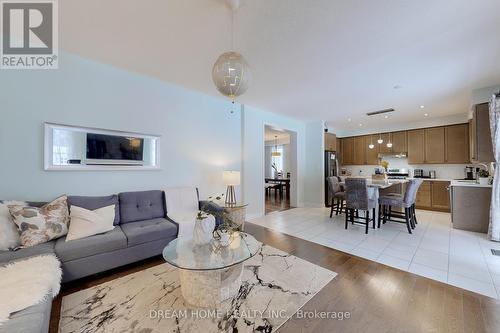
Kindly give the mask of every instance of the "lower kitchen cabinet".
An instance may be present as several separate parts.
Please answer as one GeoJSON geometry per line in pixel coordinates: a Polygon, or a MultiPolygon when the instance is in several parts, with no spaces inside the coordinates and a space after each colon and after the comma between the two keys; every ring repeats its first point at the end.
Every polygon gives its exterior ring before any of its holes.
{"type": "Polygon", "coordinates": [[[416,202],[415,204],[417,209],[431,209],[431,185],[429,181],[424,181],[419,188],[417,194],[416,198],[416,202]]]}
{"type": "Polygon", "coordinates": [[[450,210],[449,195],[448,188],[451,182],[445,181],[440,181],[424,180],[417,193],[416,202],[416,208],[420,209],[429,210],[449,212],[450,210]]]}

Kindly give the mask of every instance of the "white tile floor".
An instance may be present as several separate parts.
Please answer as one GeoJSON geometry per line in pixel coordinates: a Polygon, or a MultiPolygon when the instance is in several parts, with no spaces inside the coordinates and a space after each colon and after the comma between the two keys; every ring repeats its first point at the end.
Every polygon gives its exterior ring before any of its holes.
{"type": "Polygon", "coordinates": [[[328,208],[296,208],[282,212],[274,212],[261,218],[248,221],[256,224],[287,234],[320,244],[423,276],[498,299],[500,295],[500,257],[492,255],[491,248],[500,249],[500,243],[488,241],[485,234],[469,232],[453,229],[451,225],[450,214],[427,211],[417,211],[418,225],[411,235],[406,231],[406,225],[388,222],[379,229],[370,229],[367,236],[364,232],[364,226],[349,224],[348,230],[344,229],[345,218],[343,214],[330,219],[328,208]]]}

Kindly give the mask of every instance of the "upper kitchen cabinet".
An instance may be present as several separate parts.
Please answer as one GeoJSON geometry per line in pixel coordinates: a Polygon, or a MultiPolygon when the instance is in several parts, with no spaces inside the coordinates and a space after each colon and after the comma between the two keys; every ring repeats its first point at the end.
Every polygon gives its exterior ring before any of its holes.
{"type": "Polygon", "coordinates": [[[489,120],[489,103],[483,103],[481,104],[475,105],[473,112],[473,117],[470,123],[470,133],[469,137],[470,141],[470,147],[471,161],[478,162],[493,162],[494,160],[492,143],[489,120]]]}
{"type": "Polygon", "coordinates": [[[342,164],[347,165],[352,165],[354,161],[354,139],[353,137],[349,137],[347,138],[343,138],[341,141],[341,148],[342,164]]]}
{"type": "Polygon", "coordinates": [[[427,163],[434,164],[445,163],[445,151],[446,147],[445,142],[445,127],[435,127],[433,128],[425,128],[425,147],[424,162],[427,163]]]}
{"type": "Polygon", "coordinates": [[[364,165],[365,163],[365,155],[366,151],[365,146],[365,141],[363,136],[358,136],[360,137],[354,137],[353,142],[354,148],[353,159],[353,163],[351,164],[358,165],[364,165]]]}
{"type": "Polygon", "coordinates": [[[330,151],[337,151],[337,139],[335,134],[331,133],[325,133],[324,136],[324,141],[325,150],[330,151]]]}
{"type": "Polygon", "coordinates": [[[391,134],[392,152],[396,153],[400,153],[407,152],[408,148],[407,147],[407,132],[405,131],[400,131],[398,132],[394,132],[391,134]]]}
{"type": "Polygon", "coordinates": [[[468,141],[469,133],[468,124],[460,124],[458,125],[447,126],[445,129],[445,138],[446,142],[445,161],[446,163],[465,164],[469,162],[469,146],[468,141]]]}
{"type": "Polygon", "coordinates": [[[407,137],[408,163],[413,164],[420,164],[424,163],[424,150],[425,134],[423,129],[413,130],[407,131],[407,137]]]}
{"type": "Polygon", "coordinates": [[[379,153],[390,153],[392,152],[392,148],[387,147],[387,143],[391,140],[391,133],[384,133],[377,136],[378,135],[375,135],[376,139],[375,141],[375,145],[379,147],[378,148],[379,153]],[[379,138],[383,139],[383,143],[381,144],[379,144],[376,142],[379,138]]]}
{"type": "Polygon", "coordinates": [[[365,136],[364,137],[364,146],[366,151],[365,154],[365,164],[370,165],[378,165],[378,151],[376,147],[376,146],[372,149],[369,148],[369,146],[372,142],[375,146],[377,144],[376,139],[377,141],[377,136],[375,135],[367,135],[365,136]]]}

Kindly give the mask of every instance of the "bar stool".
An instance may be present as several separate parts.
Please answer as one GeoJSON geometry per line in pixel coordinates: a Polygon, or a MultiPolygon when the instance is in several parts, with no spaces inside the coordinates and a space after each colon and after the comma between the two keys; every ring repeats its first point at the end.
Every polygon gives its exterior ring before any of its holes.
{"type": "Polygon", "coordinates": [[[342,212],[344,207],[345,193],[341,189],[341,187],[338,178],[334,176],[330,177],[327,177],[327,181],[328,185],[329,193],[331,197],[331,205],[330,218],[332,218],[334,209],[335,209],[335,216],[342,212]],[[336,204],[335,202],[336,199],[336,204]]]}
{"type": "Polygon", "coordinates": [[[346,188],[345,196],[346,202],[346,208],[345,229],[349,228],[348,227],[349,218],[353,224],[357,223],[365,225],[365,233],[368,234],[369,222],[373,221],[373,228],[375,229],[376,212],[375,214],[377,202],[376,198],[371,198],[367,184],[367,179],[363,178],[348,178],[345,180],[346,188]],[[360,218],[356,220],[354,218],[355,210],[357,212],[364,209],[365,213],[364,221],[360,218]],[[370,219],[370,211],[372,211],[372,219],[370,219]]]}
{"type": "MultiPolygon", "coordinates": [[[[408,184],[404,195],[392,194],[384,195],[379,198],[379,203],[383,217],[383,223],[385,224],[387,220],[394,222],[405,223],[407,227],[408,232],[412,234],[411,230],[415,228],[417,223],[415,207],[416,195],[419,188],[423,181],[422,179],[411,179],[408,184]],[[404,214],[397,213],[392,211],[392,207],[404,208],[404,214]],[[393,219],[394,217],[404,219],[404,220],[393,219]]],[[[378,228],[381,222],[379,217],[378,228]]]]}

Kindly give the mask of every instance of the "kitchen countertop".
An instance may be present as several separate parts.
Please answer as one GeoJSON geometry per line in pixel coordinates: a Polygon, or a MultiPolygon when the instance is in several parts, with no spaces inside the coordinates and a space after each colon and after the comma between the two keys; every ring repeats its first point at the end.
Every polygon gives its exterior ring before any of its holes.
{"type": "Polygon", "coordinates": [[[451,182],[450,186],[454,186],[471,187],[477,187],[492,188],[492,186],[491,184],[485,185],[479,184],[475,182],[462,181],[456,180],[451,180],[451,182]]]}

